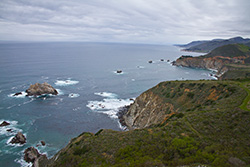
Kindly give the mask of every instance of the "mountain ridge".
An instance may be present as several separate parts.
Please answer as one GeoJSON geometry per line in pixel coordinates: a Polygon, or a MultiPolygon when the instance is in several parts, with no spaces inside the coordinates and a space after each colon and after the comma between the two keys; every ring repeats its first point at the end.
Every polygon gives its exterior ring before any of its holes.
{"type": "Polygon", "coordinates": [[[207,53],[218,47],[225,45],[232,44],[238,44],[236,43],[243,44],[250,43],[250,39],[249,38],[245,38],[245,39],[241,37],[233,37],[235,38],[225,39],[216,39],[204,41],[193,41],[187,44],[181,45],[176,45],[174,46],[184,47],[183,51],[198,52],[207,53]]]}

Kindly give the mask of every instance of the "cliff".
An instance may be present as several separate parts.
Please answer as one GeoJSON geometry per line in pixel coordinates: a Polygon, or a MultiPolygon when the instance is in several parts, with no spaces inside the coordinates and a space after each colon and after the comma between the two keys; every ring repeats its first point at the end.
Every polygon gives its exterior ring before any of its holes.
{"type": "Polygon", "coordinates": [[[124,116],[125,121],[132,130],[126,131],[101,130],[95,134],[86,132],[71,140],[67,146],[61,150],[52,158],[42,165],[45,166],[163,166],[197,166],[201,165],[210,166],[245,166],[250,163],[250,147],[249,142],[250,128],[249,119],[250,121],[249,94],[249,80],[244,81],[179,81],[163,82],[140,95],[130,107],[128,111],[124,116]]]}
{"type": "MultiPolygon", "coordinates": [[[[240,44],[229,44],[231,45],[227,45],[220,47],[219,47],[210,52],[210,53],[203,56],[194,57],[190,56],[182,56],[176,60],[173,64],[173,65],[186,67],[199,68],[212,70],[216,70],[217,72],[217,76],[220,77],[224,74],[229,70],[233,70],[236,68],[230,68],[228,65],[232,64],[237,65],[244,65],[242,64],[248,65],[249,63],[250,52],[250,48],[244,45],[240,44]]],[[[230,77],[229,77],[231,79],[235,79],[230,77]]],[[[242,76],[245,77],[247,76],[242,76]]]]}
{"type": "Polygon", "coordinates": [[[163,99],[157,95],[155,95],[152,91],[148,91],[137,97],[133,105],[131,105],[126,115],[123,116],[124,122],[129,129],[140,128],[148,127],[154,124],[159,124],[167,117],[173,113],[174,113],[173,105],[170,103],[164,103],[163,99]]]}

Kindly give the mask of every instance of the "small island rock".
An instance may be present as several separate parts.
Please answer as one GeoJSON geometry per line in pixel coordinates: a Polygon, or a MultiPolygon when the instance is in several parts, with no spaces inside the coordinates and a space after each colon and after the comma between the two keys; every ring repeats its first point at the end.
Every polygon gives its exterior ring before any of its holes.
{"type": "Polygon", "coordinates": [[[117,70],[117,73],[122,73],[122,70],[117,70]]]}
{"type": "Polygon", "coordinates": [[[10,123],[5,121],[3,121],[0,125],[0,127],[6,126],[10,125],[10,123]]]}
{"type": "Polygon", "coordinates": [[[22,92],[18,92],[13,95],[14,96],[22,95],[22,92]]]}
{"type": "Polygon", "coordinates": [[[18,143],[22,144],[26,143],[26,137],[20,132],[19,132],[14,136],[16,137],[12,138],[13,139],[9,142],[13,144],[18,144],[18,143]]]}
{"type": "Polygon", "coordinates": [[[45,146],[46,145],[45,141],[41,141],[42,146],[45,146]]]}
{"type": "Polygon", "coordinates": [[[37,84],[32,85],[26,90],[27,96],[38,96],[42,95],[47,94],[57,95],[58,94],[57,90],[47,83],[46,82],[41,84],[39,83],[35,83],[37,84]]]}

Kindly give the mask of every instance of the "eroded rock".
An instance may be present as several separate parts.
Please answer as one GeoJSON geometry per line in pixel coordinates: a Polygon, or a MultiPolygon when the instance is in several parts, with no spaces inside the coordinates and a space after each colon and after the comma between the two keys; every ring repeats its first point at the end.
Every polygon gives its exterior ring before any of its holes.
{"type": "MultiPolygon", "coordinates": [[[[25,156],[24,154],[24,160],[29,163],[32,163],[33,164],[32,167],[39,167],[39,163],[41,163],[41,161],[47,161],[47,156],[44,154],[40,154],[37,149],[33,147],[31,147],[27,148],[24,152],[25,156]]],[[[41,164],[40,166],[42,166],[41,164]]]]}
{"type": "Polygon", "coordinates": [[[22,144],[26,143],[26,137],[20,132],[19,132],[14,136],[16,137],[12,138],[13,139],[9,142],[12,144],[22,144]]]}
{"type": "Polygon", "coordinates": [[[57,90],[47,83],[46,82],[41,84],[39,83],[37,83],[33,85],[29,85],[31,86],[26,90],[27,96],[37,96],[49,94],[56,95],[58,94],[57,90]]]}
{"type": "Polygon", "coordinates": [[[10,125],[10,123],[6,121],[3,121],[0,125],[0,127],[6,126],[10,125]]]}

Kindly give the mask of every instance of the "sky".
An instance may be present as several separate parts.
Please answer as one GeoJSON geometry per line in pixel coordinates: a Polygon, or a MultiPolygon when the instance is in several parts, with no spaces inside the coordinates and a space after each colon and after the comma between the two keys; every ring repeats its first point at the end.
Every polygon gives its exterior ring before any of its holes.
{"type": "Polygon", "coordinates": [[[140,43],[159,44],[168,44],[187,43],[194,40],[205,40],[221,38],[229,38],[237,36],[241,36],[245,38],[250,38],[250,0],[0,0],[0,41],[75,41],[98,42],[140,43]]]}

